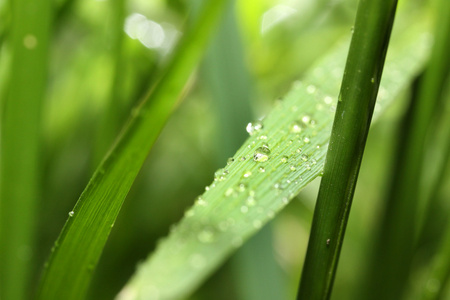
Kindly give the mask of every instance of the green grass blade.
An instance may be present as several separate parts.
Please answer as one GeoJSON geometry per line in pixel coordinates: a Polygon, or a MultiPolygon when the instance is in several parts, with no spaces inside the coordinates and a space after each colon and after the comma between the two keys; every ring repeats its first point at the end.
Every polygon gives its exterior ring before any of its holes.
{"type": "Polygon", "coordinates": [[[357,180],[372,117],[395,15],[397,0],[379,2],[360,0],[355,23],[354,30],[346,65],[327,155],[323,178],[320,187],[313,219],[311,231],[297,299],[330,299],[335,276],[357,180]]]}
{"type": "MultiPolygon", "coordinates": [[[[249,128],[252,134],[223,169],[216,172],[214,182],[206,188],[206,192],[196,200],[195,205],[187,211],[184,218],[172,230],[168,237],[160,243],[155,252],[143,263],[119,295],[118,299],[124,300],[135,299],[176,299],[185,298],[191,293],[233,252],[246,240],[268,222],[304,187],[322,173],[336,102],[332,95],[338,95],[339,87],[333,84],[341,78],[349,44],[343,44],[322,61],[317,64],[305,78],[303,82],[297,82],[286,96],[261,123],[262,127],[256,123],[249,128]],[[262,148],[265,144],[270,150],[270,155],[262,148]]],[[[376,113],[381,112],[412,79],[422,67],[427,56],[428,48],[423,29],[410,27],[398,35],[388,57],[386,70],[381,85],[385,91],[382,96],[383,104],[376,113]]]]}
{"type": "Polygon", "coordinates": [[[428,159],[424,150],[437,142],[428,140],[430,125],[435,118],[436,111],[439,107],[439,102],[449,71],[449,57],[447,53],[450,46],[450,6],[448,1],[439,1],[438,9],[440,14],[436,26],[435,43],[429,64],[419,83],[417,96],[412,99],[409,109],[404,121],[403,130],[400,134],[400,143],[397,150],[396,166],[393,172],[389,193],[386,198],[380,232],[378,234],[375,247],[375,251],[369,266],[363,295],[363,299],[400,299],[401,295],[407,291],[407,287],[417,234],[413,229],[417,229],[419,225],[417,221],[419,200],[420,199],[424,172],[422,168],[426,166],[428,159]]]}
{"type": "Polygon", "coordinates": [[[41,132],[41,109],[47,86],[48,54],[51,18],[51,2],[47,0],[37,2],[28,0],[16,0],[11,2],[11,19],[8,36],[12,59],[6,91],[6,96],[2,101],[1,137],[0,222],[0,298],[17,300],[30,298],[31,267],[35,250],[35,231],[40,193],[41,166],[40,162],[41,132]]]}
{"type": "Polygon", "coordinates": [[[199,18],[190,31],[186,32],[178,48],[163,74],[161,79],[144,102],[134,111],[130,120],[115,144],[94,174],[69,217],[55,245],[43,275],[38,296],[39,299],[83,299],[90,281],[93,272],[121,206],[135,178],[149,151],[170,114],[184,85],[200,58],[208,39],[221,12],[225,1],[210,1],[204,8],[199,18]]]}

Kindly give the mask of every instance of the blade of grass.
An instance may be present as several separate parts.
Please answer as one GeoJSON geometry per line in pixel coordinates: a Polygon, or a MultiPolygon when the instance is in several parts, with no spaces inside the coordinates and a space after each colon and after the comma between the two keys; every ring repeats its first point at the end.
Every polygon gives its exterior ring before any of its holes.
{"type": "MultiPolygon", "coordinates": [[[[196,200],[195,205],[186,212],[184,218],[173,228],[168,237],[159,244],[155,252],[143,263],[118,296],[121,300],[158,298],[159,299],[176,299],[185,298],[191,293],[233,252],[246,240],[268,222],[304,187],[322,172],[334,113],[335,101],[330,95],[339,93],[335,82],[341,78],[348,45],[344,44],[335,49],[312,69],[302,82],[296,82],[283,101],[279,103],[263,122],[254,124],[249,129],[252,134],[223,169],[216,172],[214,182],[206,188],[206,192],[196,200]],[[260,149],[265,144],[271,150],[265,162],[267,150],[260,149]]],[[[427,55],[428,46],[421,27],[418,23],[419,29],[412,27],[398,35],[388,57],[386,70],[382,82],[384,104],[376,112],[380,113],[412,79],[422,67],[427,55]]]]}
{"type": "Polygon", "coordinates": [[[29,299],[32,260],[35,249],[34,231],[37,215],[37,205],[40,195],[40,179],[41,109],[46,90],[48,63],[48,54],[51,18],[51,2],[47,0],[37,2],[30,0],[16,0],[10,2],[11,14],[10,32],[8,36],[12,54],[12,60],[9,73],[9,83],[6,89],[6,96],[2,103],[1,135],[0,222],[0,299],[29,299]]]}
{"type": "Polygon", "coordinates": [[[395,15],[397,0],[380,2],[360,0],[357,12],[353,35],[342,82],[336,114],[330,139],[330,143],[315,209],[310,236],[297,299],[329,299],[331,294],[342,245],[367,137],[372,117],[395,15]]]}
{"type": "Polygon", "coordinates": [[[378,234],[373,255],[370,264],[363,293],[363,299],[400,299],[407,287],[417,234],[418,224],[417,220],[419,199],[421,194],[422,168],[426,165],[424,148],[429,146],[431,142],[427,140],[427,134],[437,108],[449,69],[449,57],[447,53],[450,46],[450,7],[448,1],[440,1],[438,7],[440,13],[436,27],[435,43],[429,64],[419,85],[417,97],[412,99],[409,109],[405,117],[403,129],[400,135],[396,163],[388,195],[386,199],[380,230],[378,234]]]}
{"type": "Polygon", "coordinates": [[[38,294],[38,299],[83,299],[92,276],[93,270],[98,261],[105,243],[123,202],[131,186],[149,151],[176,103],[177,98],[201,55],[215,24],[219,17],[225,1],[210,1],[204,7],[202,12],[190,31],[186,33],[172,59],[165,70],[158,84],[154,87],[149,95],[133,113],[131,118],[114,145],[94,174],[69,217],[56,243],[45,269],[38,294]]]}

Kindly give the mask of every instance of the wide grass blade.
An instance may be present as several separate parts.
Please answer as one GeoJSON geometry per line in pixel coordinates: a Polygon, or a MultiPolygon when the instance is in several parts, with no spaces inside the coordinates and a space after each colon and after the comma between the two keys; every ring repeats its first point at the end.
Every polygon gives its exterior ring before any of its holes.
{"type": "MultiPolygon", "coordinates": [[[[160,242],[155,252],[143,263],[119,295],[117,299],[176,299],[185,298],[191,293],[233,252],[246,240],[268,222],[304,187],[322,173],[337,99],[331,95],[337,95],[339,90],[338,82],[341,78],[348,47],[346,42],[335,49],[312,69],[302,82],[296,82],[283,101],[278,102],[275,108],[264,120],[251,123],[247,128],[251,136],[228,162],[224,168],[217,171],[213,183],[206,188],[206,192],[196,199],[194,206],[185,212],[185,216],[171,231],[168,237],[160,242]]],[[[408,30],[403,31],[397,37],[391,49],[381,87],[384,91],[380,98],[382,104],[376,112],[381,112],[412,79],[422,67],[428,51],[427,40],[422,27],[410,26],[408,30]]]]}
{"type": "Polygon", "coordinates": [[[163,72],[161,79],[141,105],[133,111],[132,116],[111,150],[97,169],[73,210],[69,213],[69,217],[55,245],[43,275],[38,295],[38,299],[83,299],[100,255],[123,202],[137,174],[163,126],[170,115],[185,84],[200,58],[215,24],[219,17],[225,1],[210,1],[204,7],[197,21],[184,36],[167,67],[163,72]]]}
{"type": "Polygon", "coordinates": [[[35,229],[38,216],[38,202],[40,194],[41,165],[40,161],[41,133],[41,109],[47,86],[48,54],[51,18],[51,1],[15,0],[10,3],[11,15],[8,36],[11,53],[11,60],[8,82],[5,93],[1,98],[2,110],[1,122],[0,197],[0,299],[11,300],[29,299],[31,274],[35,249],[35,229]]]}

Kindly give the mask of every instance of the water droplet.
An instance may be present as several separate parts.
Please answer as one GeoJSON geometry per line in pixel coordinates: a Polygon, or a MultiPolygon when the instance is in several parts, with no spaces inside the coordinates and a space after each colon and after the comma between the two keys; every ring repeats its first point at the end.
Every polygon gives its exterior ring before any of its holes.
{"type": "Polygon", "coordinates": [[[264,173],[266,171],[264,167],[260,167],[259,170],[260,173],[264,173]]]}
{"type": "Polygon", "coordinates": [[[328,239],[326,241],[326,245],[329,246],[331,241],[332,240],[328,239]]]}
{"type": "Polygon", "coordinates": [[[311,117],[308,115],[304,115],[302,118],[302,122],[305,124],[309,124],[311,120],[311,117]]]}
{"type": "Polygon", "coordinates": [[[232,188],[228,188],[225,193],[224,195],[227,197],[228,197],[234,194],[234,189],[232,188]]]}
{"type": "Polygon", "coordinates": [[[283,197],[282,199],[282,203],[284,204],[288,204],[289,203],[289,199],[287,197],[283,197]]]}
{"type": "Polygon", "coordinates": [[[316,87],[313,85],[308,85],[306,91],[307,89],[307,93],[312,94],[316,91],[316,87]]]}
{"type": "Polygon", "coordinates": [[[254,161],[263,162],[267,161],[269,158],[270,153],[270,149],[266,146],[264,146],[256,149],[253,157],[254,159],[254,161]]]}
{"type": "Polygon", "coordinates": [[[37,47],[38,41],[35,35],[31,34],[27,34],[23,39],[23,44],[27,49],[31,50],[37,47]]]}
{"type": "Polygon", "coordinates": [[[240,161],[245,161],[246,159],[243,155],[240,159],[240,161]]]}
{"type": "Polygon", "coordinates": [[[228,158],[227,163],[227,165],[231,165],[234,161],[234,158],[228,158]]]}
{"type": "Polygon", "coordinates": [[[246,201],[247,205],[250,206],[254,206],[256,203],[256,201],[254,197],[253,196],[249,196],[246,201]]]}
{"type": "Polygon", "coordinates": [[[243,192],[245,191],[247,187],[246,184],[242,183],[240,183],[237,188],[237,189],[239,192],[243,192]]]}
{"type": "Polygon", "coordinates": [[[248,212],[248,207],[244,205],[244,207],[243,205],[240,209],[241,212],[245,214],[246,213],[248,212]]]}
{"type": "Polygon", "coordinates": [[[302,152],[302,148],[298,148],[296,151],[297,153],[301,153],[302,152]]]}
{"type": "Polygon", "coordinates": [[[250,136],[263,129],[263,125],[261,121],[256,121],[252,123],[248,123],[247,128],[246,126],[246,131],[248,132],[250,136]]]}
{"type": "Polygon", "coordinates": [[[196,199],[195,203],[196,205],[201,206],[206,206],[209,204],[200,196],[196,199]]]}
{"type": "Polygon", "coordinates": [[[303,154],[302,156],[301,154],[301,159],[304,161],[308,161],[309,157],[305,154],[303,154]]]}
{"type": "Polygon", "coordinates": [[[332,104],[333,100],[332,97],[328,96],[324,97],[324,103],[328,105],[332,104]]]}
{"type": "Polygon", "coordinates": [[[310,142],[310,138],[307,136],[306,135],[303,139],[303,140],[305,143],[309,143],[310,142]]]}
{"type": "Polygon", "coordinates": [[[71,211],[68,213],[69,217],[73,217],[74,215],[74,211],[71,211]]]}
{"type": "Polygon", "coordinates": [[[373,76],[371,79],[371,83],[375,83],[375,78],[373,76]]]}
{"type": "Polygon", "coordinates": [[[296,121],[294,121],[290,126],[289,130],[290,130],[291,133],[300,133],[302,129],[300,124],[296,121]]]}
{"type": "Polygon", "coordinates": [[[282,164],[283,163],[287,163],[288,161],[288,157],[287,156],[283,156],[281,159],[282,164]]]}
{"type": "Polygon", "coordinates": [[[258,229],[262,227],[262,222],[259,220],[254,220],[253,223],[253,227],[256,229],[258,229]]]}
{"type": "Polygon", "coordinates": [[[267,136],[263,135],[260,136],[256,139],[262,140],[266,140],[267,138],[267,136]]]}
{"type": "Polygon", "coordinates": [[[292,165],[289,167],[291,171],[295,171],[296,169],[296,167],[292,165]]]}
{"type": "Polygon", "coordinates": [[[246,171],[243,175],[244,178],[247,178],[251,176],[252,174],[252,172],[250,171],[246,171]]]}
{"type": "Polygon", "coordinates": [[[214,242],[215,237],[213,231],[209,229],[203,229],[197,236],[198,240],[202,243],[210,243],[214,242]]]}

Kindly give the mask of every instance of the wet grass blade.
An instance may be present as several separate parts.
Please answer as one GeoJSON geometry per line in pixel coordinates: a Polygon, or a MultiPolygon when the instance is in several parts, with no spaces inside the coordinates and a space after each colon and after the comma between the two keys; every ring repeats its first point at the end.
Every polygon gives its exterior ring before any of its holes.
{"type": "Polygon", "coordinates": [[[210,1],[204,7],[197,21],[184,36],[162,76],[147,98],[133,112],[132,116],[116,142],[94,174],[69,217],[56,243],[44,272],[37,299],[83,299],[92,276],[93,271],[98,261],[109,234],[125,198],[148,153],[169,116],[186,82],[200,58],[215,24],[219,17],[225,1],[210,1]]]}
{"type": "MultiPolygon", "coordinates": [[[[334,84],[342,78],[343,68],[349,44],[345,43],[335,49],[312,69],[302,82],[296,82],[283,101],[278,102],[272,112],[261,122],[253,122],[247,129],[251,135],[224,167],[216,172],[214,181],[186,212],[184,218],[173,228],[168,237],[160,242],[155,252],[144,262],[118,296],[120,300],[141,299],[176,299],[185,298],[191,293],[232,253],[253,234],[268,222],[304,187],[322,172],[334,114],[339,86],[334,84]]],[[[380,96],[381,104],[375,113],[380,113],[399,92],[408,85],[422,67],[428,51],[427,40],[422,27],[414,28],[410,26],[407,31],[403,31],[394,40],[388,59],[381,86],[384,92],[380,96]]]]}
{"type": "Polygon", "coordinates": [[[0,299],[29,299],[30,293],[31,274],[33,261],[36,221],[38,217],[38,202],[40,195],[41,166],[40,161],[41,133],[41,109],[47,86],[48,54],[51,18],[51,2],[47,0],[39,1],[20,0],[11,2],[11,21],[8,28],[8,36],[11,53],[11,62],[9,72],[9,84],[5,87],[6,91],[2,98],[1,140],[0,219],[0,299]]]}

